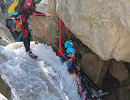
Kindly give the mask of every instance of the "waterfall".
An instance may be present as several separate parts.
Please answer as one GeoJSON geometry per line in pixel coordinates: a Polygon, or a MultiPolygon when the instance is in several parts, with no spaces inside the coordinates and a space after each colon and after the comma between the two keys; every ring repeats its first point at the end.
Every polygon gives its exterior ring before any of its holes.
{"type": "Polygon", "coordinates": [[[78,89],[77,84],[76,82],[68,72],[66,64],[62,64],[59,57],[58,57],[51,47],[43,44],[38,44],[33,46],[31,49],[34,54],[38,55],[38,59],[36,60],[33,59],[29,57],[25,51],[24,47],[20,47],[16,49],[9,49],[5,48],[1,53],[5,55],[5,59],[6,61],[1,64],[0,67],[0,71],[2,74],[2,78],[7,82],[11,89],[12,95],[13,100],[80,100],[80,97],[78,93],[78,89]]]}

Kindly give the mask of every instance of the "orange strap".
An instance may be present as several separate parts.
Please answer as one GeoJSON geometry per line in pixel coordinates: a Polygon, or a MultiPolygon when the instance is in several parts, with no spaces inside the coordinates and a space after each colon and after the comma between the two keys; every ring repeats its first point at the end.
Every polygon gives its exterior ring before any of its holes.
{"type": "Polygon", "coordinates": [[[22,22],[18,20],[15,20],[15,23],[17,27],[21,30],[22,22]]]}

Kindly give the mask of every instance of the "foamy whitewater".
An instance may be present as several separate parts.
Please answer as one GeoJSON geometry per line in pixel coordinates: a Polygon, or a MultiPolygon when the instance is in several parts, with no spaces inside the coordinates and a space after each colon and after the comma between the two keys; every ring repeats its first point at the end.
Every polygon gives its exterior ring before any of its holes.
{"type": "Polygon", "coordinates": [[[5,56],[6,61],[1,64],[0,67],[0,71],[2,74],[2,78],[7,82],[11,89],[12,93],[13,100],[80,100],[80,97],[77,92],[78,92],[77,82],[76,84],[76,82],[68,72],[66,64],[62,64],[60,60],[60,59],[52,49],[51,46],[49,46],[42,44],[38,44],[31,47],[32,52],[37,55],[39,60],[35,60],[29,57],[25,51],[24,47],[19,47],[18,49],[12,50],[5,48],[2,52],[5,56]]]}

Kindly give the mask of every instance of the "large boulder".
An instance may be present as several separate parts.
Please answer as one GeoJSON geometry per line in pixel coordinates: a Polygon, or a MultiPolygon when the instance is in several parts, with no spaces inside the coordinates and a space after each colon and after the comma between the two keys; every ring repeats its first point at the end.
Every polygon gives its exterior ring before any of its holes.
{"type": "Polygon", "coordinates": [[[10,42],[4,38],[1,37],[0,40],[0,45],[7,46],[10,42]]]}
{"type": "MultiPolygon", "coordinates": [[[[58,33],[58,17],[56,16],[47,16],[49,17],[41,16],[35,16],[36,19],[41,26],[41,27],[40,27],[37,23],[33,18],[32,24],[33,30],[33,36],[35,41],[37,42],[44,43],[48,43],[46,44],[54,46],[48,38],[49,35],[50,38],[54,43],[58,41],[58,37],[57,39],[58,33]],[[42,27],[42,29],[41,28],[42,27]]],[[[46,13],[49,13],[53,15],[56,15],[56,2],[53,2],[56,0],[47,1],[49,2],[42,0],[39,5],[38,4],[37,11],[38,11],[46,13]]]]}
{"type": "Polygon", "coordinates": [[[5,96],[0,93],[0,100],[8,100],[5,96]]]}
{"type": "Polygon", "coordinates": [[[107,1],[101,0],[56,0],[56,10],[59,16],[70,30],[87,46],[102,59],[104,60],[108,60],[112,58],[114,58],[119,61],[120,60],[128,62],[130,62],[130,46],[127,45],[130,44],[130,16],[129,12],[130,6],[130,1],[128,0],[105,0],[107,1]]]}
{"type": "MultiPolygon", "coordinates": [[[[130,35],[129,30],[122,25],[118,23],[117,24],[117,20],[122,18],[121,16],[117,17],[118,15],[115,8],[116,7],[120,10],[118,7],[119,3],[116,2],[118,1],[102,1],[97,0],[93,1],[89,0],[81,0],[83,1],[75,0],[47,0],[49,1],[42,0],[38,6],[37,9],[38,11],[45,12],[55,15],[57,11],[59,16],[62,20],[67,26],[70,31],[87,46],[96,54],[91,53],[87,53],[87,50],[83,48],[87,48],[84,46],[78,45],[83,43],[81,43],[75,42],[77,43],[73,45],[79,49],[79,47],[82,48],[79,50],[83,56],[82,60],[83,64],[85,70],[96,83],[101,84],[102,80],[103,79],[109,65],[109,61],[104,61],[113,58],[118,59],[116,60],[130,61],[130,46],[127,45],[130,43],[130,35]],[[116,4],[115,6],[113,5],[116,4]]],[[[58,36],[58,18],[56,17],[43,17],[37,16],[39,17],[35,17],[48,35],[54,42],[55,44],[58,40],[59,39],[55,37],[58,36]]],[[[36,23],[33,19],[32,27],[33,27],[34,40],[39,42],[46,43],[49,45],[53,46],[48,38],[39,26],[36,27],[36,23]]],[[[114,77],[115,75],[115,71],[113,74],[111,73],[114,77]]],[[[62,33],[62,37],[66,35],[62,33]]],[[[69,40],[66,37],[65,40],[69,40]]],[[[118,13],[122,13],[124,12],[120,12],[118,13]]],[[[119,80],[120,82],[120,79],[116,79],[119,80]]]]}
{"type": "MultiPolygon", "coordinates": [[[[4,39],[7,41],[6,44],[4,40],[4,45],[9,43],[14,42],[14,39],[8,28],[6,26],[6,21],[5,17],[1,11],[0,9],[0,37],[6,38],[4,39]]],[[[1,45],[3,41],[0,41],[0,43],[1,45]]]]}

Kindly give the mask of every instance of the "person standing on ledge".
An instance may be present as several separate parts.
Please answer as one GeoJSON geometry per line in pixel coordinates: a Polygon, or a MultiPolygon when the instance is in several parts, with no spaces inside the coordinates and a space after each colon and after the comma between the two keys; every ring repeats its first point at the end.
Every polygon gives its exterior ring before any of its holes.
{"type": "Polygon", "coordinates": [[[35,3],[39,0],[25,0],[25,2],[21,7],[19,12],[18,17],[21,19],[22,23],[21,29],[23,34],[23,41],[26,51],[30,57],[34,58],[38,58],[37,57],[35,54],[34,55],[30,49],[30,42],[31,34],[28,27],[28,22],[27,21],[29,17],[29,15],[34,15],[32,14],[36,15],[37,14],[45,16],[48,14],[42,13],[37,11],[35,7],[35,3]]]}

